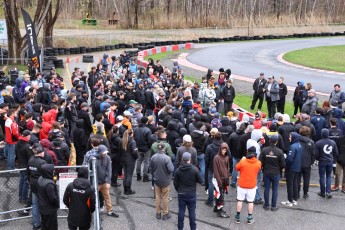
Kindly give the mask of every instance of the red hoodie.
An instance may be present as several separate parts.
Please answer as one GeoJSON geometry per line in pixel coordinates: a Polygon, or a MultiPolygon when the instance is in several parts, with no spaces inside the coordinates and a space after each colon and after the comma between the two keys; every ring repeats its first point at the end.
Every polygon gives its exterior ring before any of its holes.
{"type": "Polygon", "coordinates": [[[46,113],[50,113],[51,115],[51,124],[55,122],[56,120],[56,119],[58,112],[56,110],[52,109],[51,109],[46,113]]]}
{"type": "Polygon", "coordinates": [[[18,125],[14,119],[13,117],[10,117],[6,119],[5,124],[5,139],[6,143],[11,144],[16,144],[19,138],[19,130],[18,125]]]}
{"type": "Polygon", "coordinates": [[[42,115],[43,122],[42,123],[42,129],[40,133],[40,140],[44,139],[48,139],[49,132],[52,130],[52,126],[51,121],[52,116],[51,113],[47,112],[42,115]]]}

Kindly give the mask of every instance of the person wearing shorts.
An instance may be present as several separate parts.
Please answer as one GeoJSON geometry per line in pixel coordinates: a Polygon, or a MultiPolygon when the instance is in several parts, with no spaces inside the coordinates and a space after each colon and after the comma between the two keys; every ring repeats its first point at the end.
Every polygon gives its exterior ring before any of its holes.
{"type": "Polygon", "coordinates": [[[240,173],[240,178],[238,179],[237,196],[237,213],[235,217],[235,223],[240,223],[240,214],[242,209],[243,201],[246,200],[248,204],[248,212],[247,223],[250,224],[254,223],[254,220],[252,216],[254,207],[254,201],[256,193],[257,178],[258,174],[261,169],[261,163],[256,157],[256,148],[253,146],[249,146],[246,157],[243,157],[236,166],[236,170],[240,173]]]}

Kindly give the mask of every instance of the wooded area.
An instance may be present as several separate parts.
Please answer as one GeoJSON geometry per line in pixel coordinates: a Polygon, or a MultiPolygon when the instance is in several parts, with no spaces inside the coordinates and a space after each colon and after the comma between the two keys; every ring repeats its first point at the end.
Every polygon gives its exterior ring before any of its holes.
{"type": "Polygon", "coordinates": [[[248,26],[248,23],[254,26],[306,25],[313,24],[317,24],[340,23],[345,22],[345,0],[65,0],[66,4],[62,12],[62,17],[75,17],[81,19],[91,10],[91,14],[94,18],[101,19],[106,19],[110,18],[114,12],[120,17],[122,28],[183,28],[206,27],[221,27],[228,28],[242,26],[248,26]]]}

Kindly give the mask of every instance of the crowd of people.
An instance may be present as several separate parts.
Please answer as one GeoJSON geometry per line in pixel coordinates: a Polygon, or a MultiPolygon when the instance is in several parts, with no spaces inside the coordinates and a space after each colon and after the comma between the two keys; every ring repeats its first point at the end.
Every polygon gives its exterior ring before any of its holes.
{"type": "Polygon", "coordinates": [[[345,100],[345,95],[336,83],[328,101],[319,106],[315,91],[309,83],[298,82],[293,98],[295,104],[294,123],[284,111],[287,89],[281,77],[277,82],[272,75],[266,79],[263,72],[254,82],[251,109],[259,102],[257,111],[252,118],[245,114],[239,120],[240,114],[232,108],[236,94],[230,70],[220,69],[218,77],[210,69],[200,82],[185,81],[182,67],[175,62],[172,70],[150,59],[146,68],[137,65],[135,60],[123,53],[118,57],[113,57],[109,64],[106,53],[99,64],[86,73],[76,67],[70,79],[63,78],[53,69],[48,73],[41,73],[31,67],[26,73],[21,71],[13,86],[9,84],[9,78],[4,72],[0,72],[0,136],[5,144],[0,158],[6,159],[8,170],[21,169],[19,187],[19,203],[32,208],[33,229],[58,229],[57,212],[59,205],[59,197],[55,182],[57,173],[64,170],[54,170],[54,166],[89,165],[92,158],[96,158],[97,179],[98,187],[94,188],[88,179],[88,171],[83,168],[78,170],[78,178],[66,188],[63,200],[69,210],[68,223],[69,229],[90,229],[91,214],[95,209],[95,188],[99,193],[101,211],[112,217],[119,217],[112,209],[110,187],[122,187],[118,179],[122,179],[123,193],[129,196],[135,194],[132,184],[133,176],[138,181],[146,182],[154,190],[156,209],[155,218],[167,220],[171,217],[169,209],[171,183],[178,193],[178,229],[183,229],[185,208],[189,211],[190,229],[196,229],[196,211],[197,182],[204,186],[208,197],[204,205],[210,206],[219,218],[230,218],[224,208],[224,198],[230,188],[237,188],[237,211],[234,222],[240,223],[243,202],[248,203],[248,215],[245,222],[252,225],[254,204],[261,204],[265,210],[278,211],[278,186],[281,178],[286,178],[287,200],[280,203],[285,206],[296,206],[301,194],[301,181],[303,177],[303,198],[307,200],[312,166],[317,162],[320,179],[320,197],[332,198],[331,192],[341,189],[345,194],[345,178],[339,178],[345,166],[345,125],[342,119],[342,104],[345,100]],[[267,103],[267,114],[261,110],[264,99],[267,103]],[[66,90],[65,81],[72,81],[72,88],[66,90]],[[333,168],[335,176],[335,184],[331,186],[333,168]],[[261,185],[263,179],[264,193],[262,198],[261,185]]]}

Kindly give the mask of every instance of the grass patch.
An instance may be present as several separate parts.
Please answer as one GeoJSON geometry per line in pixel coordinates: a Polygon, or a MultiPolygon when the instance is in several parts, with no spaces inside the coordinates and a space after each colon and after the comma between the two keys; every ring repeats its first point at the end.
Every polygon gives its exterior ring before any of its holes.
{"type": "Polygon", "coordinates": [[[159,60],[169,59],[173,58],[177,55],[181,53],[187,51],[185,50],[182,50],[178,51],[170,51],[162,53],[155,54],[153,55],[149,55],[144,58],[145,61],[146,59],[146,61],[150,58],[152,58],[154,61],[159,60]]]}
{"type": "Polygon", "coordinates": [[[341,72],[345,72],[345,45],[339,45],[337,46],[326,46],[310,48],[299,50],[294,51],[286,53],[283,57],[286,61],[297,64],[314,68],[321,69],[336,71],[341,72]]]}

